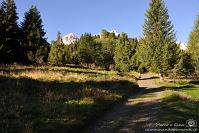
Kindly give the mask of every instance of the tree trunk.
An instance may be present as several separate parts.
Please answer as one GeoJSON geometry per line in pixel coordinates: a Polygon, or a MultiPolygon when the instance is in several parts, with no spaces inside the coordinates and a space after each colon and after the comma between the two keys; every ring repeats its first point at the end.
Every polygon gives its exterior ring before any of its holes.
{"type": "Polygon", "coordinates": [[[105,65],[105,70],[109,71],[110,70],[109,65],[105,65]]]}

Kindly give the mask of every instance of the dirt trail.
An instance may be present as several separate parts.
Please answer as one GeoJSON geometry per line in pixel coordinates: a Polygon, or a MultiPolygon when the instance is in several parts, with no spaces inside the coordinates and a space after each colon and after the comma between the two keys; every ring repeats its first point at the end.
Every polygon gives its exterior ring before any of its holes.
{"type": "Polygon", "coordinates": [[[145,132],[145,129],[154,127],[154,125],[157,120],[157,115],[160,110],[161,96],[161,90],[158,85],[155,85],[152,80],[153,78],[146,74],[142,74],[140,80],[138,80],[138,83],[141,88],[143,88],[139,93],[135,95],[128,99],[128,101],[122,105],[120,105],[116,107],[108,113],[89,130],[89,132],[94,133],[110,133],[114,132],[121,133],[141,133],[145,132]]]}

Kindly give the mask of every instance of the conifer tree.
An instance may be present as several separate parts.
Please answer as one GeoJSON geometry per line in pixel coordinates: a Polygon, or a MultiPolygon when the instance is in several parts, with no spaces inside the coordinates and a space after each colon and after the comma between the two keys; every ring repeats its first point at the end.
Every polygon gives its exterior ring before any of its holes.
{"type": "Polygon", "coordinates": [[[6,25],[5,20],[6,13],[5,12],[5,5],[6,5],[4,0],[1,4],[0,11],[0,56],[1,62],[0,63],[4,62],[3,61],[3,58],[5,57],[3,57],[5,53],[4,46],[5,48],[5,29],[6,25]]]}
{"type": "Polygon", "coordinates": [[[193,31],[190,33],[189,40],[187,48],[188,48],[188,52],[190,55],[192,59],[192,63],[195,68],[196,73],[199,77],[199,12],[198,15],[195,21],[195,24],[193,28],[193,31]]]}
{"type": "Polygon", "coordinates": [[[118,71],[127,72],[125,71],[130,71],[131,59],[134,53],[133,48],[134,47],[133,44],[131,44],[129,40],[127,35],[123,33],[122,33],[118,40],[118,41],[115,48],[114,60],[115,62],[116,68],[118,71]]]}
{"type": "Polygon", "coordinates": [[[90,65],[88,64],[94,63],[94,57],[95,53],[94,52],[94,48],[95,42],[92,36],[90,35],[92,34],[86,33],[85,34],[81,36],[79,43],[78,52],[78,58],[79,62],[87,65],[88,66],[90,65]]]}
{"type": "Polygon", "coordinates": [[[67,58],[67,62],[71,63],[72,64],[79,64],[78,57],[78,52],[79,40],[67,46],[68,47],[68,51],[67,55],[69,55],[68,60],[67,58]]]}
{"type": "Polygon", "coordinates": [[[133,66],[135,70],[142,73],[143,72],[145,72],[149,70],[149,63],[151,62],[147,61],[147,59],[149,56],[150,52],[147,50],[145,49],[147,48],[145,44],[146,44],[145,40],[142,38],[139,39],[139,44],[137,48],[136,47],[136,52],[132,59],[132,64],[133,62],[132,68],[133,66]]]}
{"type": "Polygon", "coordinates": [[[149,70],[159,73],[161,77],[168,72],[168,70],[174,69],[173,68],[176,63],[177,63],[179,51],[179,47],[176,42],[176,38],[173,27],[170,20],[169,19],[168,11],[165,5],[163,0],[150,0],[150,2],[148,10],[147,10],[145,16],[146,14],[145,22],[143,28],[143,32],[144,36],[142,42],[142,50],[141,50],[144,54],[142,60],[142,61],[149,70]]]}
{"type": "Polygon", "coordinates": [[[176,76],[178,75],[183,76],[187,76],[193,73],[194,72],[194,68],[192,64],[191,63],[191,58],[189,54],[183,51],[182,55],[179,61],[175,66],[173,70],[173,71],[176,76]]]}
{"type": "Polygon", "coordinates": [[[131,61],[130,65],[130,69],[133,70],[137,71],[139,67],[140,63],[139,65],[137,54],[137,51],[139,46],[139,42],[138,42],[137,38],[132,38],[134,39],[130,39],[130,41],[132,45],[131,51],[132,53],[131,61]]]}
{"type": "Polygon", "coordinates": [[[108,38],[110,33],[106,30],[104,28],[101,33],[101,38],[108,38]]]}
{"type": "Polygon", "coordinates": [[[3,21],[1,23],[1,30],[3,30],[1,34],[2,37],[1,48],[0,48],[2,53],[1,54],[1,62],[8,63],[19,62],[21,61],[23,57],[22,53],[22,48],[20,44],[20,29],[17,22],[18,18],[16,11],[16,6],[14,0],[6,0],[6,3],[4,0],[1,6],[0,16],[3,21]],[[4,15],[4,17],[1,16],[4,15]]]}
{"type": "Polygon", "coordinates": [[[36,6],[31,6],[31,7],[25,14],[24,20],[21,25],[22,25],[22,29],[24,36],[23,43],[26,53],[28,57],[29,62],[34,63],[42,64],[43,63],[47,60],[48,56],[49,49],[49,45],[45,37],[45,33],[43,28],[42,21],[40,13],[37,9],[36,6]]]}
{"type": "Polygon", "coordinates": [[[116,41],[112,39],[108,39],[108,40],[105,41],[105,40],[101,42],[101,51],[98,57],[100,57],[100,61],[99,59],[98,64],[100,64],[100,65],[105,67],[106,70],[109,70],[110,69],[110,65],[113,64],[114,64],[114,60],[113,57],[114,59],[115,44],[116,41]]]}
{"type": "Polygon", "coordinates": [[[65,51],[65,47],[62,40],[61,34],[59,31],[57,34],[57,40],[53,42],[52,43],[49,55],[48,62],[49,64],[54,65],[63,65],[65,62],[66,55],[65,51]]]}

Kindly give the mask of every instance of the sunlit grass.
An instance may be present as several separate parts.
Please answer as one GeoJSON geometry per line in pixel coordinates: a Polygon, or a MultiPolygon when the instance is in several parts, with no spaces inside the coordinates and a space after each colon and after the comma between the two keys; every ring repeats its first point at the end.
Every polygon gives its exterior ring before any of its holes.
{"type": "Polygon", "coordinates": [[[199,85],[196,85],[188,82],[192,82],[189,80],[180,80],[176,82],[166,83],[161,83],[161,86],[172,90],[175,91],[177,91],[179,94],[186,95],[189,97],[190,97],[194,100],[199,100],[199,85]]]}
{"type": "Polygon", "coordinates": [[[161,121],[170,123],[175,122],[186,123],[186,120],[193,119],[198,121],[199,119],[199,105],[186,100],[181,99],[171,91],[169,90],[170,91],[165,91],[164,94],[165,97],[164,97],[162,105],[162,112],[159,118],[161,121]]]}
{"type": "Polygon", "coordinates": [[[182,92],[188,95],[189,95],[194,99],[195,99],[199,100],[199,87],[195,87],[197,88],[185,88],[181,90],[182,92]]]}
{"type": "Polygon", "coordinates": [[[37,67],[31,66],[10,65],[6,66],[0,66],[0,92],[1,96],[0,121],[5,126],[10,128],[2,128],[0,132],[27,132],[27,130],[31,130],[35,132],[51,132],[55,131],[60,132],[75,132],[84,128],[90,123],[100,117],[105,111],[110,109],[112,106],[121,102],[134,93],[139,90],[134,76],[135,72],[127,73],[119,73],[115,71],[94,70],[88,69],[64,67],[48,67],[50,66],[37,67]]]}
{"type": "Polygon", "coordinates": [[[115,71],[94,70],[88,69],[75,68],[65,67],[53,67],[45,66],[41,67],[21,66],[11,66],[7,67],[3,67],[5,68],[0,67],[0,71],[1,69],[0,75],[18,78],[19,77],[26,77],[38,80],[48,81],[52,81],[57,80],[65,82],[75,81],[77,82],[81,81],[95,80],[99,81],[104,80],[134,80],[135,82],[135,77],[139,74],[135,72],[126,73],[122,73],[122,74],[115,71]],[[3,71],[7,70],[7,73],[3,71]]]}
{"type": "Polygon", "coordinates": [[[198,85],[197,85],[190,83],[190,80],[178,80],[177,82],[173,83],[162,83],[161,86],[168,89],[163,92],[162,112],[159,117],[160,121],[168,123],[178,122],[179,123],[185,123],[186,125],[186,120],[193,119],[199,121],[199,97],[199,89],[198,85]]]}

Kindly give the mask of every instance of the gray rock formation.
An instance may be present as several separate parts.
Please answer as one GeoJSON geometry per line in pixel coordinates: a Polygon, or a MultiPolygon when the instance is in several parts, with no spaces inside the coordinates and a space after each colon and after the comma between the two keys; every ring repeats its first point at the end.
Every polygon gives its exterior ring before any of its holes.
{"type": "Polygon", "coordinates": [[[66,35],[62,38],[64,44],[67,45],[69,45],[73,43],[78,40],[78,36],[77,38],[73,33],[70,33],[66,35]]]}

